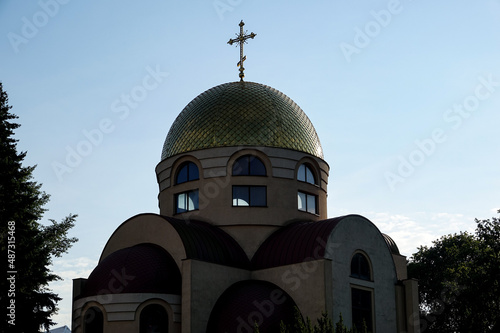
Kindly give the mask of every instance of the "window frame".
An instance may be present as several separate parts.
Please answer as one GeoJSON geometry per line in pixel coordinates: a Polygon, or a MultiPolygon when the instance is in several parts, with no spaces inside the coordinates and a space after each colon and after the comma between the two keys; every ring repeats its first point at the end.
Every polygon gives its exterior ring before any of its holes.
{"type": "Polygon", "coordinates": [[[169,317],[168,312],[162,304],[152,303],[145,306],[141,311],[139,315],[139,333],[144,333],[148,330],[146,326],[148,318],[144,318],[147,316],[153,316],[155,315],[154,311],[158,317],[153,317],[159,321],[160,327],[162,333],[168,333],[169,331],[170,318],[169,317]]]}
{"type": "Polygon", "coordinates": [[[368,256],[364,252],[360,251],[355,251],[351,258],[350,267],[350,277],[360,280],[373,282],[373,274],[371,262],[368,256]],[[366,262],[366,268],[368,272],[368,275],[364,274],[363,273],[364,268],[363,270],[362,264],[360,260],[356,260],[356,262],[354,262],[356,258],[357,257],[363,257],[366,262]],[[354,263],[357,267],[355,272],[353,274],[353,265],[354,263]]]}
{"type": "Polygon", "coordinates": [[[297,180],[306,183],[314,185],[318,185],[316,173],[312,170],[315,170],[310,163],[303,163],[301,164],[300,164],[297,170],[297,180]],[[308,175],[308,171],[313,179],[310,182],[308,175]]]}
{"type": "Polygon", "coordinates": [[[189,182],[199,180],[199,169],[197,164],[192,161],[186,161],[182,163],[181,163],[177,169],[176,171],[175,180],[175,185],[183,184],[189,182]],[[179,176],[185,169],[186,171],[186,180],[180,181],[179,180],[179,176]],[[196,168],[196,176],[191,176],[192,167],[196,168]]]}
{"type": "Polygon", "coordinates": [[[174,194],[174,208],[175,214],[180,214],[194,211],[199,210],[199,189],[193,189],[174,194]],[[182,196],[180,195],[184,195],[186,196],[184,202],[187,209],[182,211],[179,211],[179,196],[182,196]],[[196,193],[196,197],[197,201],[194,205],[196,206],[192,209],[189,209],[190,195],[190,194],[195,193],[196,193]]]}
{"type": "Polygon", "coordinates": [[[232,207],[267,207],[267,186],[263,185],[233,185],[232,188],[232,207]],[[248,189],[248,205],[243,205],[235,204],[234,200],[244,200],[239,198],[235,198],[235,188],[239,188],[241,189],[245,188],[248,189]],[[252,204],[252,189],[258,189],[256,188],[263,189],[264,189],[264,204],[262,205],[256,205],[252,204]]]}
{"type": "MultiPolygon", "coordinates": [[[[362,327],[357,327],[355,321],[355,313],[365,312],[369,311],[369,315],[365,317],[369,318],[369,321],[365,321],[369,333],[375,333],[375,324],[374,301],[374,291],[372,288],[368,288],[356,285],[351,285],[351,324],[353,328],[356,326],[357,330],[360,331],[362,327]],[[363,294],[369,301],[369,306],[367,307],[358,306],[355,302],[355,296],[361,296],[363,294]],[[353,294],[358,293],[358,295],[353,294]]],[[[359,320],[356,320],[357,321],[359,324],[359,320]]]]}
{"type": "Polygon", "coordinates": [[[258,156],[250,154],[245,154],[235,159],[232,165],[231,170],[231,176],[267,176],[267,169],[265,163],[258,156]],[[246,158],[247,160],[243,162],[247,165],[239,171],[235,172],[235,167],[242,164],[239,162],[246,158]],[[252,167],[252,162],[257,161],[258,165],[258,168],[263,167],[263,173],[257,172],[256,167],[252,167]],[[246,170],[243,174],[242,172],[246,170]]]}
{"type": "Polygon", "coordinates": [[[318,195],[299,190],[297,193],[297,209],[302,212],[305,212],[310,214],[319,215],[318,199],[318,195]],[[301,209],[299,206],[300,200],[299,198],[300,194],[306,195],[305,196],[305,209],[301,209]],[[309,211],[309,198],[314,198],[314,203],[315,201],[314,208],[314,212],[309,211]]]}
{"type": "Polygon", "coordinates": [[[105,314],[103,310],[99,307],[95,305],[93,305],[86,309],[82,318],[83,318],[83,332],[93,332],[102,333],[104,330],[104,322],[105,314]],[[90,316],[92,316],[92,320],[90,321],[87,316],[91,313],[89,312],[92,311],[95,313],[90,316]],[[95,320],[99,320],[99,322],[94,322],[95,320]]]}

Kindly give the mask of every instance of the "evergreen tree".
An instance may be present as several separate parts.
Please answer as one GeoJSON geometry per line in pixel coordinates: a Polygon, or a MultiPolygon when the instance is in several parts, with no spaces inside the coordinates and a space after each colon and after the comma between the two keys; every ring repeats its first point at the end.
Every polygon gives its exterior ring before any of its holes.
{"type": "MultiPolygon", "coordinates": [[[[280,323],[280,333],[353,333],[357,332],[355,329],[351,330],[344,325],[342,314],[339,315],[339,320],[335,326],[335,330],[331,318],[329,318],[327,313],[323,313],[321,317],[317,319],[317,323],[313,326],[310,318],[308,317],[304,320],[300,311],[296,306],[295,308],[294,321],[291,323],[284,323],[282,320],[280,323]]],[[[366,333],[366,326],[365,324],[362,333],[366,333]]]]}
{"type": "Polygon", "coordinates": [[[14,131],[20,125],[12,122],[17,116],[9,112],[8,97],[0,81],[0,246],[4,264],[4,271],[7,276],[0,281],[1,293],[0,306],[7,314],[1,322],[0,328],[1,332],[38,332],[42,329],[46,330],[54,323],[50,317],[57,312],[57,302],[62,299],[48,288],[48,284],[61,278],[49,270],[53,257],[59,257],[68,250],[77,239],[67,237],[68,230],[74,226],[76,215],[69,215],[59,223],[50,219],[51,225],[45,226],[39,222],[46,210],[43,206],[49,201],[49,196],[41,190],[41,185],[32,179],[35,166],[22,166],[26,152],[17,153],[16,141],[13,137],[14,131]]]}
{"type": "Polygon", "coordinates": [[[339,320],[336,324],[335,331],[337,333],[348,333],[347,329],[344,324],[343,322],[343,318],[341,312],[339,316],[339,320]]]}
{"type": "Polygon", "coordinates": [[[324,312],[321,317],[317,319],[317,324],[314,329],[314,333],[334,333],[334,329],[332,321],[328,316],[329,315],[325,312],[324,312]]]}

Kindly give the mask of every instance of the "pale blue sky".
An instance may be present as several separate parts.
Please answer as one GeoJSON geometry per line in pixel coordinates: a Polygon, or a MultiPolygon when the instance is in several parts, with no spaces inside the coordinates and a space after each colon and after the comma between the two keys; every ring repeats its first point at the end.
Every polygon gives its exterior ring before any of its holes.
{"type": "Polygon", "coordinates": [[[43,0],[39,1],[3,1],[0,5],[0,78],[22,126],[16,133],[19,150],[28,151],[26,165],[38,164],[34,177],[51,196],[46,218],[60,219],[70,213],[80,214],[71,235],[81,239],[62,260],[56,260],[54,270],[66,279],[53,287],[64,299],[56,322],[70,326],[71,278],[88,277],[111,233],[126,219],[141,212],[158,212],[155,167],[159,161],[163,142],[176,115],[198,94],[218,84],[238,80],[239,49],[225,43],[239,31],[238,22],[245,20],[245,29],[258,35],[246,45],[246,80],[267,84],[287,94],[304,110],[314,124],[323,146],[325,158],[331,168],[329,190],[329,217],[353,213],[362,214],[395,239],[403,253],[409,256],[419,245],[426,244],[444,234],[474,229],[474,218],[490,218],[500,206],[500,161],[498,131],[500,114],[500,0],[318,1],[307,2],[230,0],[202,1],[117,1],[95,2],[43,0]],[[84,151],[86,155],[68,165],[68,149],[84,151]],[[121,95],[136,93],[137,100],[127,106],[121,95]],[[70,172],[54,172],[54,165],[65,165],[70,172]],[[84,134],[95,133],[93,144],[84,134]],[[102,137],[95,134],[100,125],[102,137]],[[156,81],[150,74],[156,71],[156,81]]]}

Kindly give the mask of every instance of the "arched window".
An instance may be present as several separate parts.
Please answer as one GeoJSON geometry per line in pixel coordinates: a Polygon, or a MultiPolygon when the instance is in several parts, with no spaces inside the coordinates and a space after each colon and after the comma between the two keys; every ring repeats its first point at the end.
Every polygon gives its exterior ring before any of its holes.
{"type": "Polygon", "coordinates": [[[233,165],[232,172],[232,176],[266,176],[266,169],[264,164],[258,157],[251,155],[244,155],[236,160],[233,165]]]}
{"type": "Polygon", "coordinates": [[[306,164],[301,164],[299,167],[297,174],[297,179],[300,181],[306,182],[312,184],[317,184],[316,179],[314,175],[310,166],[306,164]]]}
{"type": "Polygon", "coordinates": [[[359,279],[371,281],[372,280],[371,273],[370,264],[366,256],[361,253],[355,253],[351,261],[351,277],[357,278],[359,279]]]}
{"type": "Polygon", "coordinates": [[[83,330],[84,333],[101,333],[103,332],[103,328],[104,318],[102,311],[97,307],[93,306],[88,309],[85,313],[84,317],[83,330]]]}
{"type": "Polygon", "coordinates": [[[176,184],[179,184],[199,179],[199,172],[198,168],[196,164],[190,161],[186,162],[185,162],[179,167],[176,178],[176,184]]]}
{"type": "Polygon", "coordinates": [[[141,312],[140,317],[140,333],[168,333],[168,315],[164,307],[158,304],[150,304],[144,308],[141,312]]]}

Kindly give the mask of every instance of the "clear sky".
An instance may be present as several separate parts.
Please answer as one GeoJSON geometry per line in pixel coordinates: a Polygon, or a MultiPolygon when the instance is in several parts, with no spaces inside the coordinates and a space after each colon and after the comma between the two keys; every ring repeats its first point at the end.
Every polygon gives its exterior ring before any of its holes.
{"type": "Polygon", "coordinates": [[[71,325],[71,278],[86,277],[95,266],[107,239],[123,221],[141,212],[158,212],[155,167],[159,161],[164,140],[175,117],[192,98],[215,85],[238,80],[239,49],[226,43],[239,31],[238,22],[245,20],[245,29],[258,35],[245,46],[246,80],[267,84],[285,93],[303,109],[314,124],[324,150],[324,159],[330,164],[328,217],[354,213],[366,216],[397,242],[402,253],[409,256],[419,247],[445,234],[474,229],[474,218],[492,218],[500,206],[500,161],[498,131],[500,116],[500,0],[466,1],[462,0],[278,1],[261,0],[115,1],[90,2],[64,0],[12,1],[0,2],[0,77],[21,127],[16,131],[19,151],[27,151],[26,165],[38,164],[34,177],[52,197],[43,224],[50,218],[59,220],[70,213],[79,214],[76,226],[69,234],[80,238],[67,255],[54,261],[54,271],[65,279],[51,286],[63,297],[56,320],[59,325],[71,325]]]}

